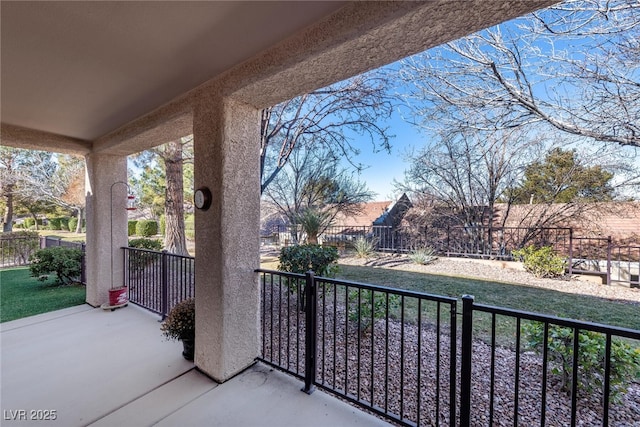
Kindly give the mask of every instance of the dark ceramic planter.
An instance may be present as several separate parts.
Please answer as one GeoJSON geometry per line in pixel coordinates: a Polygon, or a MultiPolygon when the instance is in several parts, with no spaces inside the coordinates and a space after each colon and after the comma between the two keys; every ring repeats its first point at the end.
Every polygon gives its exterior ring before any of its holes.
{"type": "Polygon", "coordinates": [[[195,341],[194,339],[184,339],[182,340],[183,346],[183,350],[182,354],[185,359],[191,361],[195,360],[194,359],[195,341]]]}

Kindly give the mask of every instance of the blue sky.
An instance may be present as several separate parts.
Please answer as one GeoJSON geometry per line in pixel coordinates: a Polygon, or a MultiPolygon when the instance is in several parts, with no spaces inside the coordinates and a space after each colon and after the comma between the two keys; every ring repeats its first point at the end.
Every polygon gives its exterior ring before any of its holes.
{"type": "Polygon", "coordinates": [[[420,147],[426,145],[426,136],[422,134],[412,125],[404,121],[399,111],[395,111],[392,117],[386,124],[389,128],[390,134],[395,135],[391,140],[391,153],[384,151],[374,153],[369,140],[363,141],[360,147],[361,152],[354,161],[370,167],[363,170],[360,174],[359,179],[366,183],[369,189],[377,193],[373,200],[380,201],[393,199],[392,195],[398,196],[393,185],[394,180],[402,182],[404,178],[404,172],[408,165],[405,161],[405,153],[412,147],[420,147]]]}

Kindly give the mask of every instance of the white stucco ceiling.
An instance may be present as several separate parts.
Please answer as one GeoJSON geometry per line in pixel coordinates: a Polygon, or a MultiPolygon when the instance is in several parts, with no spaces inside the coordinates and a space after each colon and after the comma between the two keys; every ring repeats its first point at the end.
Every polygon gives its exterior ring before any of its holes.
{"type": "Polygon", "coordinates": [[[157,1],[0,1],[1,22],[1,104],[2,140],[5,145],[83,154],[93,151],[125,155],[163,143],[191,132],[191,108],[195,98],[217,92],[261,108],[390,62],[480,29],[551,4],[555,0],[434,0],[419,2],[255,1],[157,1]]]}
{"type": "Polygon", "coordinates": [[[92,140],[165,103],[261,51],[341,7],[341,2],[56,2],[1,1],[1,54],[2,122],[86,140],[92,140]]]}

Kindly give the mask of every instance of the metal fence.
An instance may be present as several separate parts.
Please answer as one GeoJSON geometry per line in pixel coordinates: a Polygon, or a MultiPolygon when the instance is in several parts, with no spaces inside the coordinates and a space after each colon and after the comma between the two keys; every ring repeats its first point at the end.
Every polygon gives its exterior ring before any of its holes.
{"type": "Polygon", "coordinates": [[[476,304],[470,295],[463,298],[462,322],[460,425],[493,425],[498,422],[502,425],[571,425],[630,425],[627,415],[621,414],[621,409],[633,405],[632,400],[613,405],[614,398],[619,399],[625,382],[634,380],[621,374],[625,363],[634,363],[628,357],[640,351],[640,331],[566,319],[522,311],[476,304]],[[498,318],[506,319],[511,328],[501,332],[514,337],[513,349],[510,353],[496,338],[498,318]],[[489,316],[489,337],[482,341],[474,339],[476,323],[482,315],[489,316]],[[489,358],[474,358],[481,352],[489,353],[489,358]],[[554,375],[559,374],[560,380],[554,375]]]}
{"type": "Polygon", "coordinates": [[[38,236],[19,236],[8,234],[0,234],[0,267],[14,267],[28,265],[30,262],[30,257],[40,246],[40,241],[38,236]]]}
{"type": "MultiPolygon", "coordinates": [[[[417,248],[430,247],[442,255],[487,258],[512,259],[511,252],[530,244],[538,246],[551,246],[559,252],[564,253],[570,248],[571,228],[540,228],[475,226],[423,227],[416,229],[397,227],[373,226],[330,226],[318,238],[322,244],[336,245],[345,249],[358,238],[366,238],[373,241],[377,251],[392,252],[408,252],[417,248]]],[[[273,244],[286,246],[303,242],[306,237],[299,227],[291,226],[276,226],[271,234],[263,237],[263,241],[273,244]]]]}
{"type": "Polygon", "coordinates": [[[259,269],[262,277],[262,322],[263,336],[262,361],[292,374],[305,381],[304,391],[310,392],[317,387],[334,394],[401,424],[409,425],[443,421],[451,426],[455,420],[456,368],[455,358],[456,350],[456,299],[345,281],[259,269]]]}
{"type": "MultiPolygon", "coordinates": [[[[483,226],[471,227],[427,227],[412,231],[388,226],[333,226],[327,228],[319,237],[320,244],[336,246],[342,250],[347,249],[359,238],[370,239],[374,244],[374,250],[381,252],[408,252],[417,248],[431,247],[441,256],[512,260],[512,251],[531,245],[538,247],[549,246],[557,253],[567,259],[568,273],[600,276],[603,283],[609,284],[616,283],[628,285],[632,287],[640,287],[640,245],[614,245],[611,237],[575,237],[572,228],[561,228],[487,227],[483,226]]],[[[287,226],[277,226],[269,236],[263,236],[263,242],[278,245],[288,245],[303,241],[305,236],[298,228],[287,226]]]]}
{"type": "Polygon", "coordinates": [[[165,251],[156,251],[126,247],[124,247],[124,284],[128,287],[129,301],[165,317],[176,304],[186,299],[194,297],[195,267],[195,257],[172,254],[165,251]]]}
{"type": "Polygon", "coordinates": [[[600,276],[605,284],[620,283],[628,284],[632,287],[640,287],[640,245],[615,245],[610,237],[573,237],[571,248],[568,259],[568,268],[569,274],[584,274],[600,276]]]}
{"type": "Polygon", "coordinates": [[[77,277],[77,281],[86,285],[86,259],[85,261],[86,246],[84,242],[74,242],[62,240],[61,238],[46,236],[27,236],[5,235],[0,234],[0,268],[23,266],[29,265],[31,256],[39,249],[54,247],[66,247],[82,250],[81,267],[81,275],[77,277]]]}
{"type": "Polygon", "coordinates": [[[325,278],[260,269],[261,283],[262,361],[297,377],[304,382],[303,390],[309,393],[317,386],[402,425],[548,425],[617,425],[620,408],[630,403],[611,405],[620,389],[619,377],[613,378],[620,370],[620,355],[615,353],[621,346],[640,347],[640,331],[631,330],[476,304],[471,297],[463,297],[462,334],[457,336],[456,299],[325,278]],[[572,380],[567,392],[561,392],[554,373],[561,369],[572,380]],[[601,343],[594,355],[593,345],[599,338],[601,343]],[[508,318],[506,330],[499,318],[508,318]],[[591,334],[586,345],[582,333],[591,334]],[[564,341],[558,343],[558,334],[563,334],[564,341]],[[528,347],[537,340],[538,348],[528,347]],[[531,337],[536,330],[539,336],[531,337]]]}

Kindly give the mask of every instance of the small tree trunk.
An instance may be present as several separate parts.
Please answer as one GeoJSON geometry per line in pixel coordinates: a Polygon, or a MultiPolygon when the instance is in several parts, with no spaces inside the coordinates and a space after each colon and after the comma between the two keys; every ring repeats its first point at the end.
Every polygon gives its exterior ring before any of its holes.
{"type": "Polygon", "coordinates": [[[79,234],[82,233],[83,217],[84,217],[83,213],[83,209],[79,208],[77,208],[77,216],[78,222],[76,228],[75,233],[79,234]]]}
{"type": "Polygon", "coordinates": [[[184,215],[183,163],[182,152],[182,142],[180,140],[167,143],[164,158],[166,174],[165,226],[165,231],[164,248],[169,252],[182,255],[189,255],[186,246],[184,215]]]}
{"type": "Polygon", "coordinates": [[[13,218],[13,202],[12,185],[7,185],[7,191],[5,199],[6,203],[5,209],[3,217],[3,232],[5,233],[12,232],[13,218]]]}

